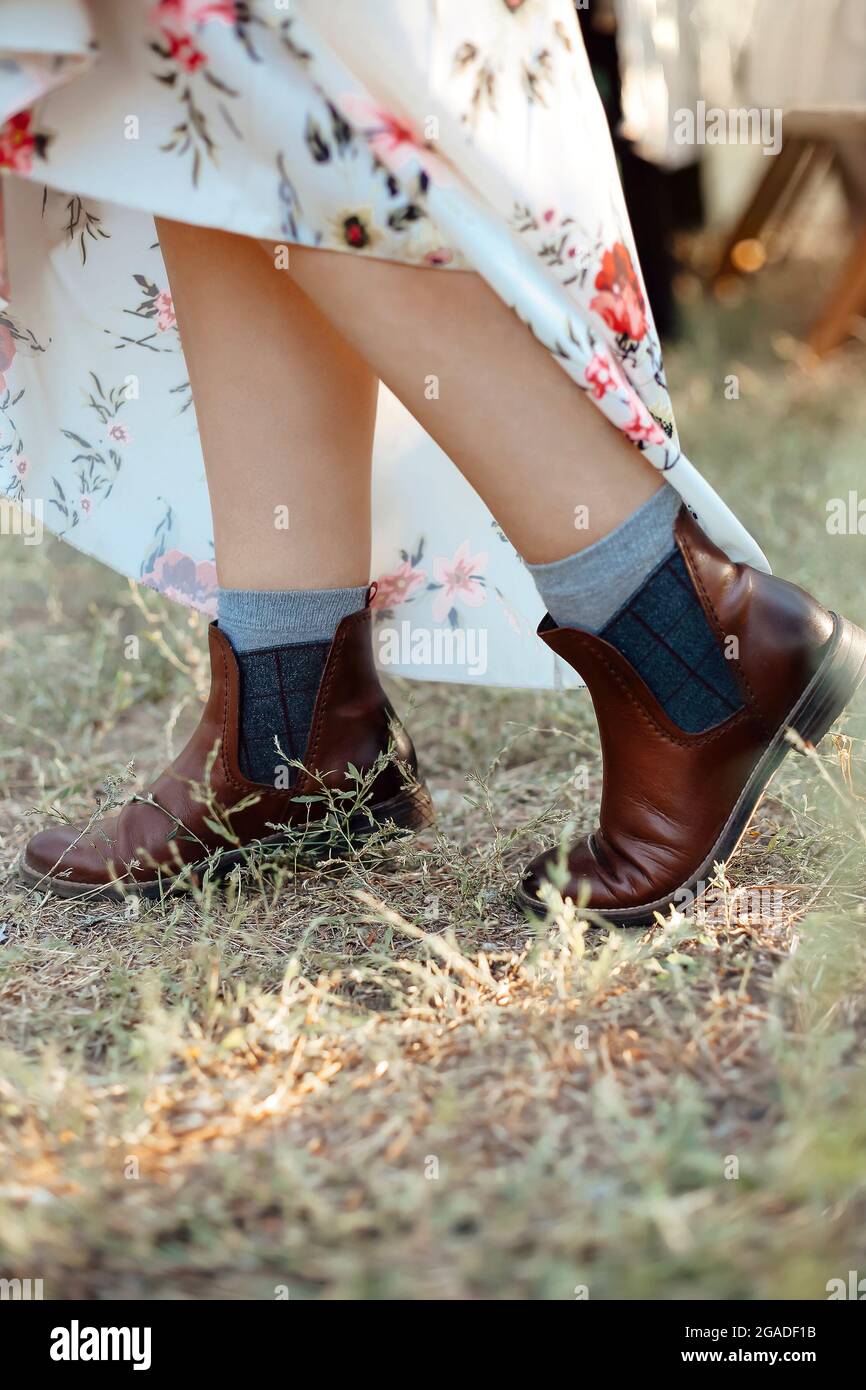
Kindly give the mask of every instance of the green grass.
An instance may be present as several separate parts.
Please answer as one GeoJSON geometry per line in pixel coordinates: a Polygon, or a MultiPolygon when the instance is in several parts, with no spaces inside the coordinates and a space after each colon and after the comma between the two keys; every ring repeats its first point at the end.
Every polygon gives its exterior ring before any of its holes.
{"type": "MultiPolygon", "coordinates": [[[[824,1298],[827,1281],[863,1266],[866,1237],[866,927],[862,699],[814,758],[789,757],[742,850],[696,915],[656,931],[603,935],[564,910],[530,927],[510,900],[519,865],[568,821],[591,826],[599,788],[599,758],[588,698],[427,685],[397,690],[434,791],[440,824],[414,841],[308,869],[259,872],[163,905],[71,904],[23,891],[12,868],[25,838],[54,813],[89,816],[108,779],[155,772],[194,721],[204,678],[203,625],[54,542],[30,548],[8,539],[0,550],[4,603],[0,721],[0,1276],[44,1278],[46,1298],[272,1297],[283,1286],[296,1298],[607,1298],[824,1298]],[[569,773],[577,757],[591,767],[590,791],[576,790],[569,773]],[[122,659],[124,636],[142,636],[140,661],[122,659]]],[[[735,309],[698,305],[668,365],[686,449],[758,535],[776,568],[863,623],[863,538],[826,535],[826,500],[860,484],[866,412],[861,347],[811,371],[782,358],[771,347],[809,278],[775,271],[735,309]],[[727,374],[740,376],[740,400],[724,397],[727,374]]]]}

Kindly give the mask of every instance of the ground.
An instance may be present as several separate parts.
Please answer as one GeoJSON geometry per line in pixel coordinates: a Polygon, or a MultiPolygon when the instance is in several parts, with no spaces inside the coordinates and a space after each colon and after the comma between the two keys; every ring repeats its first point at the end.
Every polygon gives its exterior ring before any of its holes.
{"type": "MultiPolygon", "coordinates": [[[[203,625],[57,543],[0,546],[4,601],[0,714],[0,1276],[43,1278],[46,1298],[825,1298],[827,1282],[862,1267],[866,1227],[866,914],[862,699],[815,754],[788,757],[743,848],[695,916],[646,932],[603,933],[565,910],[531,927],[510,899],[519,864],[570,821],[589,827],[596,809],[600,766],[588,697],[401,685],[395,693],[421,751],[439,813],[438,831],[311,869],[290,865],[156,906],[74,905],[22,890],[12,867],[25,838],[53,815],[90,815],[108,780],[155,771],[192,721],[203,678],[203,625]],[[123,660],[123,638],[141,635],[141,660],[123,660]]],[[[814,267],[770,270],[740,301],[718,304],[689,296],[685,339],[668,353],[669,373],[685,447],[763,543],[775,567],[863,624],[863,537],[827,535],[827,503],[859,486],[866,415],[862,344],[816,368],[797,351],[795,337],[816,295],[814,267]]]]}

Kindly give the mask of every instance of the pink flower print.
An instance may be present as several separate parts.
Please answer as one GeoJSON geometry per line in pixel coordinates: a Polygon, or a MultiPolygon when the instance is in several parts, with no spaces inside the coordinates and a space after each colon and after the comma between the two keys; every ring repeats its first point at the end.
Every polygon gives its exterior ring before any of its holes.
{"type": "Polygon", "coordinates": [[[28,460],[25,455],[20,455],[16,460],[14,467],[16,475],[20,478],[24,478],[29,470],[30,465],[28,460]]]}
{"type": "Polygon", "coordinates": [[[79,499],[78,505],[81,512],[84,517],[89,516],[92,511],[93,505],[91,497],[87,495],[82,495],[79,499]]]}
{"type": "Polygon", "coordinates": [[[372,609],[390,609],[408,601],[427,578],[426,571],[414,569],[408,560],[401,563],[396,570],[377,579],[377,588],[370,605],[372,609]]]}
{"type": "Polygon", "coordinates": [[[142,582],[155,589],[173,600],[198,609],[212,617],[217,615],[217,583],[216,568],[213,561],[194,561],[192,557],[177,549],[172,549],[158,556],[149,572],[142,575],[142,582]]]}
{"type": "Polygon", "coordinates": [[[591,393],[594,399],[598,400],[602,399],[606,392],[616,388],[616,377],[611,361],[606,354],[596,352],[593,356],[585,369],[584,376],[591,389],[591,393]]]}
{"type": "Polygon", "coordinates": [[[197,45],[193,37],[194,31],[212,20],[234,26],[237,21],[237,7],[233,0],[159,0],[151,14],[151,20],[159,26],[168,51],[168,57],[188,72],[194,72],[208,63],[208,57],[197,45]]]}
{"type": "Polygon", "coordinates": [[[15,340],[8,326],[0,322],[0,391],[6,391],[6,373],[10,368],[14,359],[16,350],[15,340]]]}
{"type": "Polygon", "coordinates": [[[664,444],[666,440],[664,432],[652,416],[647,412],[641,413],[641,409],[636,407],[630,421],[623,427],[623,431],[629,439],[636,443],[646,443],[656,445],[664,444]]]}
{"type": "Polygon", "coordinates": [[[214,20],[233,25],[238,17],[234,0],[158,0],[151,16],[152,20],[160,26],[167,36],[171,34],[179,37],[188,36],[194,27],[214,20]]]}
{"type": "Polygon", "coordinates": [[[486,567],[488,557],[485,551],[471,557],[469,550],[469,540],[464,540],[450,561],[444,557],[436,557],[433,562],[433,577],[442,587],[436,591],[432,605],[432,615],[435,622],[444,622],[457,599],[469,607],[478,607],[485,601],[486,591],[480,577],[486,567]]]}
{"type": "Polygon", "coordinates": [[[128,444],[132,442],[132,437],[130,432],[124,424],[115,421],[108,429],[108,437],[114,442],[120,444],[128,444]]]}
{"type": "Polygon", "coordinates": [[[367,112],[367,127],[365,133],[371,148],[376,156],[391,167],[399,167],[409,159],[413,158],[417,155],[421,142],[408,125],[380,108],[370,105],[367,112]]]}
{"type": "Polygon", "coordinates": [[[440,247],[425,254],[423,259],[425,264],[432,266],[442,266],[450,264],[453,259],[453,252],[450,248],[444,247],[440,247]]]}
{"type": "Polygon", "coordinates": [[[157,312],[157,326],[160,331],[166,331],[176,326],[176,318],[171,294],[165,290],[158,293],[154,300],[154,306],[157,312]]]}
{"type": "Polygon", "coordinates": [[[509,603],[508,604],[501,594],[497,593],[497,599],[510,626],[515,632],[519,634],[521,630],[519,621],[516,612],[509,603]]]}
{"type": "Polygon", "coordinates": [[[37,148],[37,139],[31,128],[32,114],[28,109],[13,115],[0,129],[0,168],[7,168],[24,175],[29,174],[32,168],[33,156],[37,148]]]}
{"type": "Polygon", "coordinates": [[[397,173],[408,163],[418,164],[431,181],[440,186],[447,186],[451,180],[446,165],[426,147],[424,141],[407,123],[356,93],[349,93],[342,96],[338,102],[348,121],[364,135],[374,155],[392,172],[397,173]]]}

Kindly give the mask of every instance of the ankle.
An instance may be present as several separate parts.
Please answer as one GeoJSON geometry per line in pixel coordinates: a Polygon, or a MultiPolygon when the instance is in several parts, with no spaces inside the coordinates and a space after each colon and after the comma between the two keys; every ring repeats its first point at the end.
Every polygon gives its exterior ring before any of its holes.
{"type": "Polygon", "coordinates": [[[242,773],[253,782],[288,788],[297,780],[298,770],[289,766],[293,760],[304,761],[317,695],[333,638],[341,621],[366,606],[367,586],[347,589],[269,591],[221,589],[219,597],[219,627],[230,641],[237,658],[240,681],[239,761],[242,773]]]}
{"type": "Polygon", "coordinates": [[[585,549],[558,561],[527,566],[552,617],[560,626],[580,626],[598,632],[635,591],[640,584],[675,548],[673,526],[681,506],[681,497],[667,483],[618,527],[585,549]]]}

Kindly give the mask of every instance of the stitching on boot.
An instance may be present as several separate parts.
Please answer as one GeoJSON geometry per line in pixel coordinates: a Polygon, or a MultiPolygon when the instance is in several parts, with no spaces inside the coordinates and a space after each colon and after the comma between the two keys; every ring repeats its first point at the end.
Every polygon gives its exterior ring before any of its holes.
{"type": "Polygon", "coordinates": [[[746,718],[754,718],[752,710],[746,705],[719,725],[707,732],[696,736],[676,737],[659,724],[655,717],[629,688],[621,675],[604,654],[596,654],[597,659],[601,662],[620,688],[642,717],[663,739],[677,746],[689,749],[698,748],[719,738],[746,718]]]}
{"type": "MultiPolygon", "coordinates": [[[[220,644],[220,655],[223,671],[223,689],[222,736],[220,742],[220,758],[226,783],[239,793],[246,793],[251,787],[261,789],[264,785],[247,779],[240,781],[234,777],[229,768],[227,760],[228,728],[228,666],[224,648],[220,644]]],[[[288,798],[284,795],[279,802],[281,807],[288,798]]],[[[239,700],[238,721],[240,720],[240,702],[239,700]]]]}
{"type": "MultiPolygon", "coordinates": [[[[305,757],[314,767],[318,767],[318,753],[325,717],[328,707],[331,687],[345,640],[346,630],[343,628],[332,651],[328,670],[317,697],[316,718],[305,752],[305,757]]],[[[305,793],[308,787],[312,785],[309,771],[305,768],[302,784],[292,789],[295,797],[301,792],[305,793]]],[[[359,612],[365,613],[366,609],[359,612]]]]}

